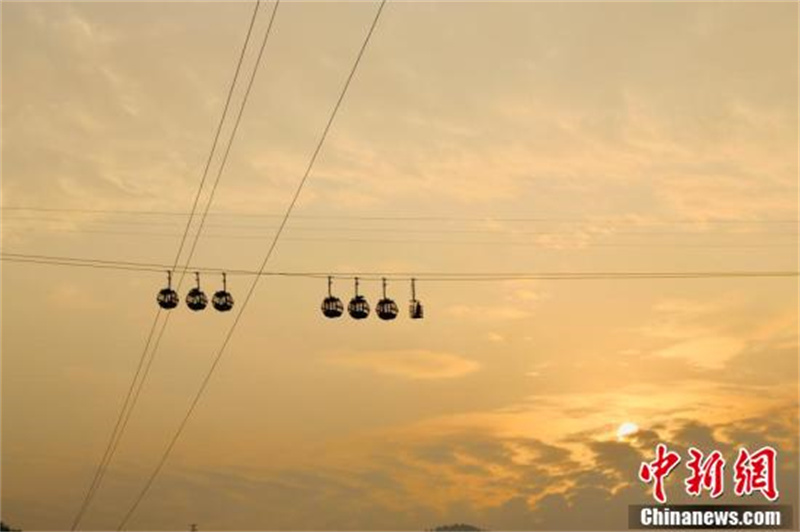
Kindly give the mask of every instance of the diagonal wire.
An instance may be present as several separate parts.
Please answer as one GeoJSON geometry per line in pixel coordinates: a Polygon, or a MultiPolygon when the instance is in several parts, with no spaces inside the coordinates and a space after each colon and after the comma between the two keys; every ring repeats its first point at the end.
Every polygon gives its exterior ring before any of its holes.
{"type": "MultiPolygon", "coordinates": [[[[188,271],[188,266],[192,258],[202,231],[204,222],[214,198],[217,186],[224,171],[228,157],[254,82],[255,77],[260,65],[266,45],[270,37],[275,17],[280,1],[278,0],[274,5],[267,28],[264,35],[246,90],[225,149],[224,155],[203,212],[200,224],[196,232],[189,252],[183,266],[179,269],[181,274],[177,284],[177,289],[179,290],[188,271]]],[[[135,391],[129,408],[123,420],[119,436],[112,449],[112,455],[120,441],[122,433],[126,427],[137,402],[170,319],[171,314],[168,312],[154,341],[141,378],[135,391]]],[[[177,259],[172,269],[177,269],[177,259]]]]}
{"type": "Polygon", "coordinates": [[[368,32],[350,71],[343,88],[304,173],[285,212],[278,230],[272,241],[268,250],[238,312],[221,345],[210,367],[192,401],[185,415],[152,473],[146,482],[143,488],[118,526],[118,530],[122,530],[125,526],[142,501],[165,464],[167,460],[204,392],[229,343],[245,309],[251,299],[260,278],[276,246],[309,176],[345,96],[366,49],[385,5],[386,0],[381,1],[368,32]]]}
{"type": "MultiPolygon", "coordinates": [[[[162,310],[159,308],[148,333],[146,341],[135,372],[113,430],[92,481],[87,491],[71,526],[71,530],[76,530],[89,507],[101,483],[121,438],[140,390],[150,364],[148,363],[144,375],[142,371],[162,310]],[[141,381],[138,388],[137,381],[141,381]]],[[[252,13],[245,38],[228,92],[221,116],[217,126],[212,144],[187,222],[173,265],[177,266],[199,202],[217,146],[223,125],[225,121],[236,84],[238,79],[260,5],[260,0],[257,0],[252,13]]],[[[168,315],[164,322],[168,321],[168,315]]]]}
{"type": "MultiPolygon", "coordinates": [[[[218,185],[225,168],[228,157],[254,82],[255,76],[258,71],[265,48],[270,36],[280,0],[277,0],[274,5],[266,31],[259,50],[255,65],[253,69],[238,113],[210,194],[205,206],[198,229],[195,235],[189,252],[183,266],[179,269],[181,274],[177,284],[177,289],[180,289],[186,274],[189,270],[188,266],[193,256],[202,231],[205,220],[213,200],[218,185]]],[[[139,383],[134,392],[131,404],[123,420],[119,436],[112,449],[112,455],[121,440],[121,436],[129,421],[151,368],[172,314],[167,313],[153,343],[139,383]]],[[[177,261],[173,269],[177,269],[177,261]]]]}

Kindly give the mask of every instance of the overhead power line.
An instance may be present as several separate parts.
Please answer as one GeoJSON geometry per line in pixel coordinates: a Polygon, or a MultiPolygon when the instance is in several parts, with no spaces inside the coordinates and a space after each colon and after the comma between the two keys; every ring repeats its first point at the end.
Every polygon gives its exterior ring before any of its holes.
{"type": "MultiPolygon", "coordinates": [[[[553,249],[576,250],[591,248],[694,248],[702,249],[746,248],[793,248],[797,246],[796,239],[774,243],[695,243],[669,242],[649,243],[618,243],[596,242],[595,239],[613,236],[601,234],[567,234],[537,235],[540,236],[552,236],[573,237],[559,240],[469,240],[405,238],[394,238],[326,237],[283,237],[282,241],[299,242],[347,243],[362,243],[386,245],[411,244],[478,246],[490,246],[494,247],[511,246],[533,247],[553,249]]],[[[63,229],[58,232],[140,237],[177,238],[177,234],[158,232],[136,231],[82,230],[63,229]]],[[[271,235],[204,233],[203,238],[222,240],[267,240],[271,235]]],[[[795,235],[778,235],[782,236],[797,236],[795,235]]]]}
{"type": "MultiPolygon", "coordinates": [[[[590,223],[651,224],[799,224],[800,219],[726,218],[711,218],[693,217],[655,219],[639,215],[609,217],[605,216],[584,216],[580,217],[544,216],[531,217],[527,216],[497,216],[493,215],[475,216],[447,215],[366,215],[328,214],[292,214],[295,219],[348,220],[444,222],[460,221],[473,222],[498,222],[521,223],[537,222],[590,223]]],[[[184,217],[190,213],[182,211],[150,210],[97,209],[23,206],[0,206],[0,212],[34,212],[144,216],[153,216],[184,217]]],[[[252,218],[279,218],[283,215],[277,213],[221,211],[219,212],[209,212],[209,216],[252,218]]]]}
{"type": "Polygon", "coordinates": [[[153,472],[145,484],[143,488],[118,526],[118,530],[122,530],[141,502],[166,462],[205,390],[228,345],[239,322],[251,299],[259,280],[267,265],[305,185],[342,103],[367,47],[387,0],[381,0],[373,20],[333,109],[310,159],[303,176],[297,186],[276,233],[264,257],[256,275],[213,361],[187,411],[153,472]]]}
{"type": "MultiPolygon", "coordinates": [[[[437,282],[448,281],[467,282],[533,280],[650,279],[761,278],[778,277],[799,277],[800,272],[784,270],[669,271],[597,271],[513,272],[464,272],[406,271],[396,272],[362,271],[328,272],[294,271],[267,271],[202,267],[192,267],[191,270],[206,274],[216,274],[224,272],[229,275],[271,277],[290,277],[320,280],[330,277],[334,279],[351,279],[355,277],[368,281],[378,281],[384,278],[395,281],[414,279],[437,282]]],[[[163,273],[170,266],[165,264],[66,257],[1,253],[0,260],[5,262],[91,268],[153,273],[163,273]]]]}
{"type": "MultiPolygon", "coordinates": [[[[555,230],[532,230],[504,227],[460,228],[441,227],[440,223],[432,227],[414,227],[400,226],[396,227],[346,226],[316,225],[289,226],[287,230],[302,232],[408,233],[416,234],[484,234],[540,235],[549,236],[572,235],[600,236],[633,235],[681,235],[696,236],[719,235],[755,236],[766,235],[782,235],[797,236],[799,232],[795,228],[755,229],[740,226],[719,228],[687,228],[683,230],[640,230],[636,231],[618,230],[616,226],[592,226],[555,230]]],[[[177,228],[176,222],[167,221],[135,220],[77,220],[73,218],[55,218],[51,217],[19,218],[13,217],[4,220],[5,225],[11,222],[24,226],[16,230],[31,231],[104,232],[103,226],[177,228]],[[31,222],[37,224],[51,224],[44,228],[25,226],[31,222]],[[73,224],[79,227],[64,227],[63,224],[73,224]]],[[[278,225],[223,223],[206,222],[203,227],[213,227],[217,229],[255,230],[276,230],[278,225]]],[[[177,236],[171,233],[142,232],[143,235],[164,236],[177,236]]],[[[237,232],[229,235],[225,233],[218,236],[253,236],[237,232]]],[[[139,231],[128,231],[120,234],[137,234],[139,231]]]]}

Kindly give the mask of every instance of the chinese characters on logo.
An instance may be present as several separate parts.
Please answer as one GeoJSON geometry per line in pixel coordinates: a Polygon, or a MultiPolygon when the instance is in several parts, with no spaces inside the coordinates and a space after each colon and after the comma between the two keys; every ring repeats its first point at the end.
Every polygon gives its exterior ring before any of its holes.
{"type": "MultiPolygon", "coordinates": [[[[777,451],[771,447],[766,446],[752,453],[744,449],[740,449],[733,468],[734,493],[740,497],[759,492],[770,501],[776,500],[779,496],[776,479],[777,451]]],[[[685,464],[690,473],[684,481],[686,494],[697,497],[707,490],[710,498],[717,498],[724,493],[724,475],[726,460],[717,449],[707,455],[692,446],[688,451],[690,460],[685,464]]],[[[664,481],[681,461],[680,455],[673,451],[668,450],[665,444],[659,443],[656,447],[656,456],[653,461],[642,463],[638,473],[639,479],[644,482],[653,484],[653,497],[660,503],[665,503],[667,499],[664,481]]]]}
{"type": "Polygon", "coordinates": [[[704,489],[709,490],[711,498],[717,498],[723,493],[724,485],[724,481],[723,474],[725,465],[725,461],[720,452],[716,450],[705,458],[702,452],[693,447],[688,450],[691,458],[687,465],[691,472],[690,477],[684,481],[687,494],[694,496],[699,496],[704,489]]]}
{"type": "Polygon", "coordinates": [[[664,480],[679,463],[681,459],[679,455],[672,451],[667,451],[666,445],[659,443],[656,449],[656,459],[649,463],[642,463],[639,472],[639,477],[643,482],[648,483],[653,482],[654,485],[653,490],[654,497],[658,502],[662,503],[666,502],[666,496],[664,488],[664,480]]]}
{"type": "Polygon", "coordinates": [[[764,447],[752,454],[741,448],[734,466],[735,476],[734,490],[737,496],[750,495],[755,491],[760,491],[768,500],[773,501],[777,499],[779,495],[776,485],[776,470],[777,453],[772,447],[764,447]]]}

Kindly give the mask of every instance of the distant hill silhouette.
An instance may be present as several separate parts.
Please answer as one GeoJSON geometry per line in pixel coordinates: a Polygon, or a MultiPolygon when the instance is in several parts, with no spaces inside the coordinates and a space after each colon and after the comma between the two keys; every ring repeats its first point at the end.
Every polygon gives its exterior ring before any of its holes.
{"type": "Polygon", "coordinates": [[[455,523],[457,524],[437,526],[428,532],[462,532],[460,531],[469,532],[483,532],[483,529],[469,524],[461,523],[455,523]]]}

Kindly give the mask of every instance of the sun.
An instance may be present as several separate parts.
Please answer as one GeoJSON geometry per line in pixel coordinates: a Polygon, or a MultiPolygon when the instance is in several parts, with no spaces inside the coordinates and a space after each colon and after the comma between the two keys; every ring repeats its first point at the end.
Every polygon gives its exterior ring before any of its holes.
{"type": "Polygon", "coordinates": [[[633,422],[628,421],[621,424],[618,428],[616,433],[617,439],[621,441],[634,434],[638,432],[639,428],[637,424],[633,422]]]}

